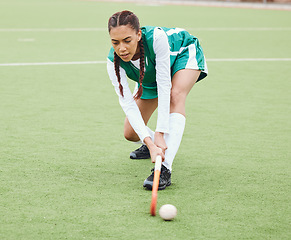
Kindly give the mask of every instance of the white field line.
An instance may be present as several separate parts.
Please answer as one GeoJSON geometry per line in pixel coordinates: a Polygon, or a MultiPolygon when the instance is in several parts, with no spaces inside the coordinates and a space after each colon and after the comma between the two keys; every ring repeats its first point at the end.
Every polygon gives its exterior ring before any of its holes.
{"type": "Polygon", "coordinates": [[[230,58],[222,59],[216,58],[218,59],[213,58],[211,59],[205,59],[209,62],[241,62],[258,61],[274,61],[272,62],[281,61],[291,61],[291,58],[230,58]]]}
{"type": "Polygon", "coordinates": [[[53,65],[75,65],[98,64],[104,64],[108,62],[106,61],[76,61],[74,62],[48,62],[30,63],[0,63],[0,67],[3,66],[36,66],[53,65]]]}
{"type": "MultiPolygon", "coordinates": [[[[19,66],[37,66],[56,65],[78,65],[97,64],[105,64],[108,62],[106,61],[75,61],[73,62],[49,62],[29,63],[0,63],[0,67],[19,66]]],[[[269,61],[267,62],[287,61],[291,61],[291,58],[229,58],[221,59],[215,58],[210,59],[212,58],[206,60],[209,62],[251,62],[253,61],[262,62],[269,61]]]]}
{"type": "Polygon", "coordinates": [[[197,31],[291,31],[291,26],[290,28],[288,27],[285,28],[281,27],[272,27],[274,28],[266,27],[248,28],[230,27],[231,28],[225,27],[220,27],[216,28],[212,27],[214,28],[186,28],[186,30],[197,31]]]}
{"type": "MultiPolygon", "coordinates": [[[[0,32],[97,32],[101,31],[104,32],[108,30],[105,28],[50,28],[36,28],[16,29],[2,29],[4,28],[0,29],[0,32]]],[[[218,28],[212,27],[204,28],[200,27],[194,28],[187,28],[187,27],[184,29],[188,30],[195,31],[291,31],[291,27],[229,27],[231,28],[225,27],[216,27],[218,28]]]]}
{"type": "Polygon", "coordinates": [[[91,31],[95,32],[96,31],[107,31],[107,29],[105,28],[35,28],[17,29],[7,29],[3,28],[5,29],[0,29],[0,32],[76,32],[91,31]]]}

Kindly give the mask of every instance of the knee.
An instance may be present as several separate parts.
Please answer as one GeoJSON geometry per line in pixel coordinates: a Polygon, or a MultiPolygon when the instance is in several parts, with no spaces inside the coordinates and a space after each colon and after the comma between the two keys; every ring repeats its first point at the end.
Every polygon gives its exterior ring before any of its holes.
{"type": "Polygon", "coordinates": [[[185,94],[181,91],[173,89],[172,88],[170,100],[171,107],[179,106],[179,105],[184,103],[186,98],[185,94]]]}
{"type": "Polygon", "coordinates": [[[139,138],[137,134],[133,131],[129,130],[125,128],[124,131],[124,136],[126,140],[130,141],[135,142],[139,141],[139,138]]]}
{"type": "Polygon", "coordinates": [[[124,127],[124,136],[126,140],[135,142],[139,141],[139,137],[138,136],[134,130],[131,126],[127,118],[125,118],[124,127]]]}

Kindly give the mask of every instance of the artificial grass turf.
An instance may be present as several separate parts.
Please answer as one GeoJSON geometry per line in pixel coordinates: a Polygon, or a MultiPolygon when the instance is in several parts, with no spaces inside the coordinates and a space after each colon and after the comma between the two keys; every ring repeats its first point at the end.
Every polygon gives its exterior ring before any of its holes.
{"type": "MultiPolygon", "coordinates": [[[[170,223],[149,215],[150,192],[142,190],[142,184],[153,166],[149,160],[133,161],[129,159],[129,152],[138,146],[123,140],[123,114],[106,72],[106,64],[89,65],[0,67],[0,109],[1,113],[0,130],[1,134],[0,177],[1,184],[0,213],[1,217],[0,234],[2,239],[217,239],[290,239],[290,149],[289,62],[208,62],[209,76],[193,88],[187,100],[187,115],[186,128],[182,144],[174,163],[172,186],[159,192],[158,207],[169,202],[178,208],[178,217],[170,223]]],[[[245,25],[243,16],[259,17],[256,26],[278,26],[285,23],[286,12],[255,10],[162,6],[158,7],[104,3],[94,3],[63,1],[41,2],[29,1],[21,7],[35,6],[31,17],[12,22],[3,22],[1,28],[48,27],[46,19],[40,21],[36,12],[44,12],[43,3],[48,9],[62,5],[59,14],[67,9],[65,21],[51,21],[49,27],[105,27],[99,23],[92,23],[91,19],[104,19],[106,15],[121,7],[130,6],[140,13],[144,22],[149,13],[160,12],[165,17],[147,20],[162,24],[166,21],[167,11],[182,10],[176,15],[181,16],[186,12],[197,12],[199,17],[204,10],[205,26],[222,26],[220,21],[212,21],[228,13],[239,17],[227,23],[229,27],[245,25]],[[89,13],[76,21],[74,13],[80,14],[85,12],[89,13]],[[94,14],[100,11],[102,5],[103,15],[94,14]]],[[[104,32],[34,33],[32,37],[28,34],[1,32],[1,40],[11,49],[1,46],[1,63],[12,62],[39,62],[96,60],[105,60],[109,44],[104,32]],[[34,42],[20,42],[19,38],[35,38],[34,42]]],[[[268,32],[256,33],[251,32],[237,33],[233,31],[214,33],[201,30],[198,36],[202,41],[207,58],[272,57],[290,57],[290,48],[276,43],[276,50],[268,48],[272,41],[279,42],[278,38],[287,44],[291,31],[279,31],[272,35],[268,32]]],[[[189,15],[175,23],[172,17],[169,21],[180,26],[193,27],[189,23],[189,15]]],[[[10,6],[10,10],[20,6],[5,2],[3,6],[10,6]]],[[[154,128],[155,117],[149,124],[154,128]]]]}

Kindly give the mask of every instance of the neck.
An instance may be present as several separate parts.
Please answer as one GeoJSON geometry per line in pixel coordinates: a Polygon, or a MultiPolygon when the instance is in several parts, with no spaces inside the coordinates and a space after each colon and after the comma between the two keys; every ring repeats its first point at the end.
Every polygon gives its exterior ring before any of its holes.
{"type": "Polygon", "coordinates": [[[139,44],[138,44],[135,55],[133,56],[132,60],[134,61],[140,58],[140,48],[139,44]]]}

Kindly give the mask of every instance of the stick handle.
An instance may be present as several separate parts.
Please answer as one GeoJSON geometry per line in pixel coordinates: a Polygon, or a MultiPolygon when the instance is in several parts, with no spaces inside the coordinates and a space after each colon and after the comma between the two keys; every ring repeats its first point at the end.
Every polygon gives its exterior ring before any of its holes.
{"type": "Polygon", "coordinates": [[[157,195],[159,184],[160,172],[161,170],[162,158],[159,154],[156,158],[155,165],[154,173],[154,177],[152,189],[152,199],[150,208],[150,212],[152,216],[154,216],[156,215],[157,197],[158,197],[157,195]]]}
{"type": "Polygon", "coordinates": [[[155,162],[155,172],[156,170],[160,171],[161,169],[162,157],[159,155],[157,155],[155,162]]]}

